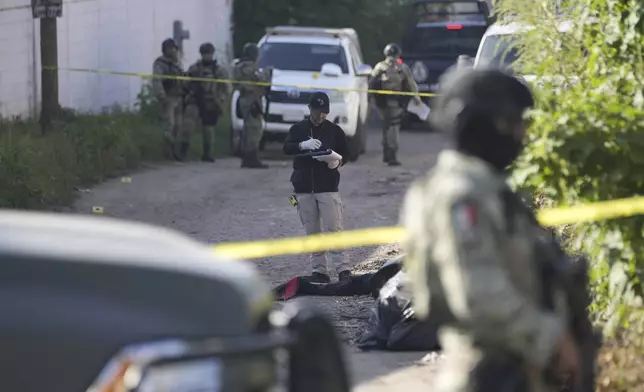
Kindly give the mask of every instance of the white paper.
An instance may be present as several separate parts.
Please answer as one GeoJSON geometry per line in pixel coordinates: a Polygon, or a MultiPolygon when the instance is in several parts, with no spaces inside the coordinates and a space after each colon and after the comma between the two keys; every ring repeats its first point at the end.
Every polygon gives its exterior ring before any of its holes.
{"type": "Polygon", "coordinates": [[[415,99],[411,99],[407,107],[407,111],[414,114],[419,117],[422,121],[426,121],[428,117],[430,112],[430,108],[422,102],[418,103],[415,99]]]}
{"type": "Polygon", "coordinates": [[[327,155],[315,156],[314,158],[321,161],[328,162],[338,161],[342,160],[342,156],[333,150],[331,153],[327,155]]]}

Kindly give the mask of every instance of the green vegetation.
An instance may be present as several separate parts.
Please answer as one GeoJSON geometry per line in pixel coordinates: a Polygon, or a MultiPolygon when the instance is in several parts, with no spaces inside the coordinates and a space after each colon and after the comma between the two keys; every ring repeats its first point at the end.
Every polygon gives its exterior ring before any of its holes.
{"type": "MultiPolygon", "coordinates": [[[[521,56],[516,68],[522,75],[534,75],[539,107],[532,113],[534,122],[525,152],[515,168],[514,179],[518,186],[530,191],[546,205],[570,205],[622,198],[644,194],[644,98],[643,90],[644,72],[644,7],[640,0],[583,0],[561,1],[563,7],[558,10],[549,2],[528,2],[524,0],[497,0],[499,20],[507,20],[537,27],[521,35],[518,45],[521,56]],[[564,20],[572,25],[565,33],[561,27],[564,20]]],[[[572,251],[588,254],[593,262],[591,275],[594,297],[593,312],[609,338],[601,358],[600,391],[639,390],[644,383],[640,369],[644,361],[644,317],[642,275],[644,264],[644,215],[627,218],[576,225],[565,228],[568,248],[572,251]]]]}
{"type": "MultiPolygon", "coordinates": [[[[37,121],[30,120],[0,121],[0,208],[38,209],[69,204],[74,198],[76,188],[99,182],[111,177],[118,176],[140,167],[143,162],[164,161],[162,133],[160,127],[158,106],[145,91],[139,97],[136,111],[126,111],[115,108],[98,115],[78,114],[65,110],[57,120],[53,132],[47,135],[41,135],[37,121]]],[[[223,117],[218,125],[215,141],[215,152],[218,157],[229,153],[229,117],[223,117]]],[[[190,158],[199,158],[201,154],[201,138],[199,132],[194,132],[190,158]]]]}
{"type": "Polygon", "coordinates": [[[405,23],[405,9],[401,6],[407,2],[403,0],[343,0],[308,2],[293,0],[235,0],[233,4],[233,21],[235,29],[233,35],[235,53],[238,57],[245,42],[256,42],[263,36],[266,27],[280,25],[292,25],[318,27],[351,27],[355,29],[360,37],[364,57],[366,62],[373,65],[382,59],[382,50],[387,43],[401,40],[405,23]]]}

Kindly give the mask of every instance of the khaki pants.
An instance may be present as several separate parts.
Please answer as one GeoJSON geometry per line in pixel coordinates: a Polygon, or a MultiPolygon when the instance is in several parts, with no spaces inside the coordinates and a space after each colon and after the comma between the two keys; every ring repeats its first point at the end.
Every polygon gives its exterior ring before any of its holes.
{"type": "MultiPolygon", "coordinates": [[[[298,203],[298,213],[307,235],[322,233],[322,224],[328,232],[339,232],[343,230],[343,207],[340,195],[336,192],[329,193],[317,193],[297,194],[296,196],[298,203]]],[[[328,274],[326,252],[316,252],[311,254],[311,261],[312,271],[321,273],[328,274]]],[[[341,251],[329,251],[337,273],[350,270],[345,254],[341,251]]]]}
{"type": "Polygon", "coordinates": [[[168,96],[163,103],[163,113],[164,135],[167,141],[171,143],[177,143],[188,142],[188,135],[183,126],[183,97],[168,96]]]}
{"type": "Polygon", "coordinates": [[[403,114],[404,112],[397,101],[391,100],[387,100],[387,108],[379,108],[378,111],[383,123],[382,142],[383,148],[392,150],[393,152],[397,152],[399,147],[399,137],[403,114]]]}

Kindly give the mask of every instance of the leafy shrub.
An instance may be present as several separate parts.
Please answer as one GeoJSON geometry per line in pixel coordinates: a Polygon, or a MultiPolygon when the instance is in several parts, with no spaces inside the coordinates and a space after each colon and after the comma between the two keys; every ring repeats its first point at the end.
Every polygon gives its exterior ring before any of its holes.
{"type": "MultiPolygon", "coordinates": [[[[514,168],[513,179],[516,185],[532,192],[543,205],[571,205],[644,195],[644,107],[643,8],[640,0],[580,0],[553,2],[529,2],[518,0],[497,0],[498,20],[510,21],[536,27],[520,35],[517,46],[520,53],[520,60],[513,66],[520,74],[532,76],[539,106],[532,114],[534,124],[530,131],[525,151],[514,168]],[[562,21],[569,23],[570,29],[562,32],[562,21]]],[[[569,250],[588,254],[592,260],[591,275],[594,302],[591,309],[609,337],[600,356],[599,391],[641,391],[644,384],[640,370],[644,360],[642,288],[642,269],[644,265],[644,217],[640,216],[572,225],[558,230],[567,232],[569,250]]]]}
{"type": "MultiPolygon", "coordinates": [[[[68,204],[73,200],[75,188],[92,184],[120,175],[137,168],[144,162],[160,161],[164,159],[159,107],[149,90],[144,88],[139,96],[136,111],[130,111],[117,107],[112,107],[97,115],[80,114],[66,108],[55,122],[53,131],[45,135],[41,134],[38,123],[33,120],[0,121],[0,208],[38,209],[68,204]]],[[[228,155],[228,140],[229,118],[224,116],[218,126],[215,139],[216,155],[228,155]]],[[[201,156],[201,139],[195,132],[191,156],[201,156]]]]}

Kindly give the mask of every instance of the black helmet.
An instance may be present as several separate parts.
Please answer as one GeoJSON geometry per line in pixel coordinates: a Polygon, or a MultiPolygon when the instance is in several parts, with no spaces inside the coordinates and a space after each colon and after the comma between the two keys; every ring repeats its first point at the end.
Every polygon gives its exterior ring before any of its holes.
{"type": "Polygon", "coordinates": [[[533,96],[528,86],[512,75],[498,69],[474,69],[468,67],[453,69],[441,78],[439,92],[430,114],[432,124],[439,130],[450,132],[458,149],[479,157],[491,163],[497,168],[502,169],[513,161],[519,153],[522,141],[517,139],[513,134],[516,127],[522,124],[524,112],[535,105],[533,96]]]}
{"type": "Polygon", "coordinates": [[[167,39],[162,42],[162,52],[165,53],[168,49],[173,48],[177,48],[178,50],[178,46],[174,40],[170,38],[167,39]]]}
{"type": "Polygon", "coordinates": [[[215,52],[215,48],[213,44],[208,42],[203,44],[199,47],[199,51],[201,55],[208,54],[214,54],[215,52]]]}
{"type": "Polygon", "coordinates": [[[402,53],[401,49],[398,45],[394,43],[390,43],[385,47],[383,52],[386,57],[392,57],[397,58],[401,57],[402,53]]]}
{"type": "Polygon", "coordinates": [[[246,43],[243,48],[242,52],[242,56],[243,58],[253,60],[253,61],[257,59],[259,54],[259,50],[257,44],[253,43],[246,43]]]}
{"type": "Polygon", "coordinates": [[[440,89],[433,112],[433,120],[439,128],[445,129],[457,127],[459,122],[466,121],[471,117],[500,118],[507,122],[520,121],[525,110],[533,106],[534,102],[532,94],[528,86],[517,78],[506,72],[496,69],[482,69],[462,68],[450,71],[441,78],[440,89]]]}

